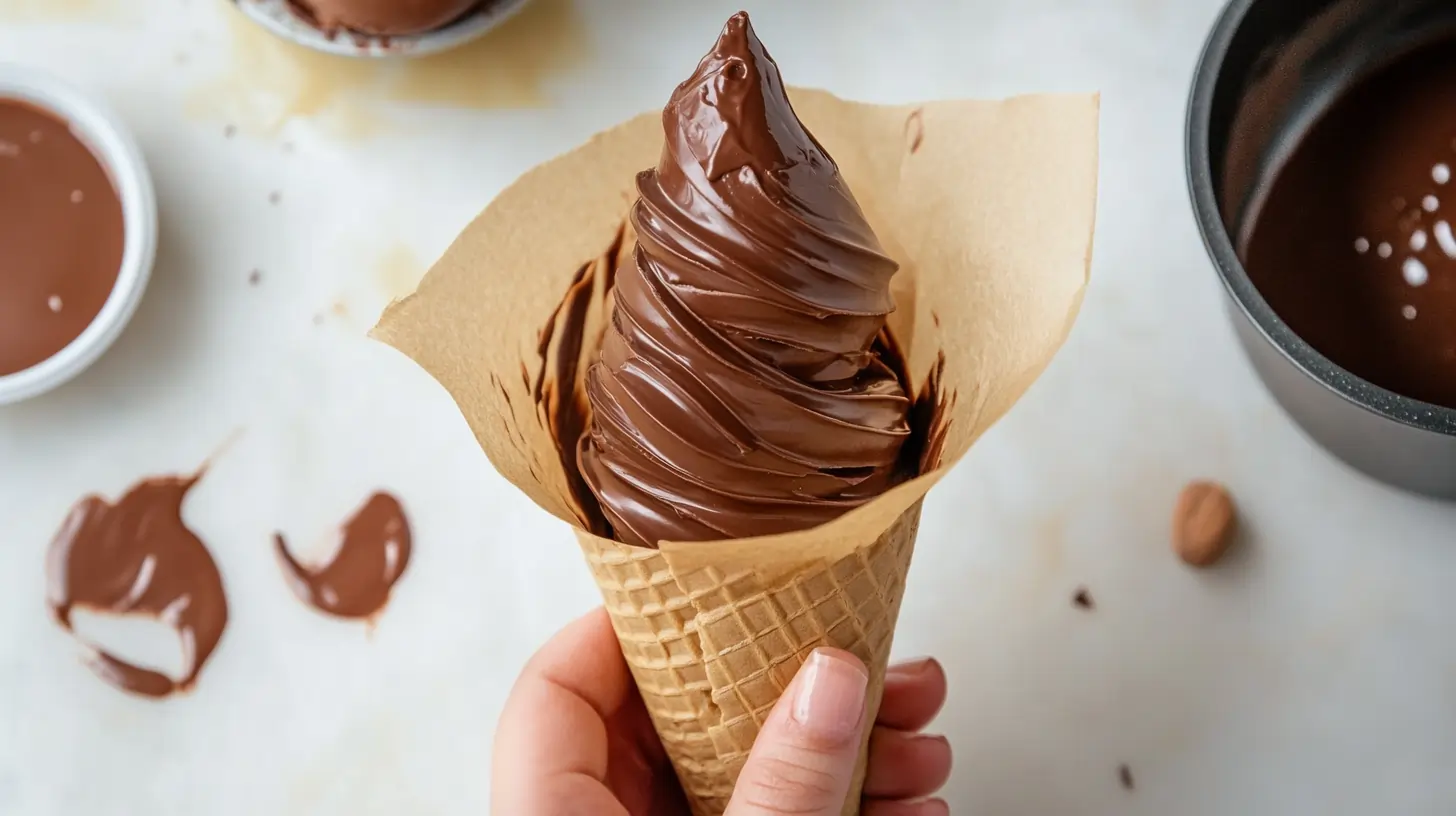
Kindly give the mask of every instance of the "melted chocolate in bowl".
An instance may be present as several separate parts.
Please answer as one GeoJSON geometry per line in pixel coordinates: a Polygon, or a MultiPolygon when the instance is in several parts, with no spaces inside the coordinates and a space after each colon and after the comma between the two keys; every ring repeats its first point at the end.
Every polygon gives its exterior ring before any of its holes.
{"type": "Polygon", "coordinates": [[[1456,159],[1456,40],[1443,40],[1401,57],[1374,71],[1344,92],[1296,143],[1251,212],[1250,227],[1238,250],[1251,280],[1277,314],[1299,336],[1341,368],[1403,396],[1456,408],[1456,159]]]}
{"type": "Polygon", "coordinates": [[[101,161],[62,118],[26,102],[0,97],[0,249],[0,376],[18,373],[49,359],[75,340],[96,318],[117,283],[125,246],[125,221],[119,195],[101,161]]]}

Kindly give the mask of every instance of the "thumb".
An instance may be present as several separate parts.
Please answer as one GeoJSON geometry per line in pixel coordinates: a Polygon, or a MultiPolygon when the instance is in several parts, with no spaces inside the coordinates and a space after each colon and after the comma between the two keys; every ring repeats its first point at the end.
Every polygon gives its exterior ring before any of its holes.
{"type": "Polygon", "coordinates": [[[725,816],[771,816],[789,814],[800,816],[837,816],[841,813],[855,770],[863,732],[868,673],[862,661],[843,650],[822,648],[813,652],[768,717],[741,772],[725,816]]]}

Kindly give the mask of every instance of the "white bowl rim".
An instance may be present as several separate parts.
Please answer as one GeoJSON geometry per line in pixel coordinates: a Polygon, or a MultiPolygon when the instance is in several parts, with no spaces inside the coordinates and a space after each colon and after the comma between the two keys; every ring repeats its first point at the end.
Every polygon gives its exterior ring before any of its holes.
{"type": "Polygon", "coordinates": [[[104,103],[53,76],[33,68],[0,62],[0,99],[18,99],[52,113],[70,124],[74,133],[97,156],[120,197],[124,221],[124,249],[116,285],[94,320],[71,342],[53,356],[29,368],[0,377],[0,405],[19,402],[58,387],[87,369],[115,342],[135,312],[150,278],[158,244],[158,218],[155,191],[143,154],[121,118],[104,103]]]}

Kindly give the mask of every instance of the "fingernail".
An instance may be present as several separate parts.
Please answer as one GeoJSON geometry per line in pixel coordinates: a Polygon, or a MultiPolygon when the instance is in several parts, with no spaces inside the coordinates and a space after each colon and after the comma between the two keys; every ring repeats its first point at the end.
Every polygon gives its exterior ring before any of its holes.
{"type": "Polygon", "coordinates": [[[921,657],[900,662],[892,666],[887,670],[887,674],[907,679],[921,676],[939,664],[933,657],[921,657]]]}
{"type": "Polygon", "coordinates": [[[829,744],[842,744],[857,736],[864,712],[868,676],[862,664],[851,655],[837,650],[818,649],[811,654],[802,672],[792,709],[792,717],[815,738],[829,744]]]}

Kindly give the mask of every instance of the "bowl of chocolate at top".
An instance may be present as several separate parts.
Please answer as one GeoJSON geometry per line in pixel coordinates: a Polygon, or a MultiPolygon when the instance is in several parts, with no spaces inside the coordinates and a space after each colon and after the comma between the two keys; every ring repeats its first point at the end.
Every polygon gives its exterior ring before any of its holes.
{"type": "Polygon", "coordinates": [[[150,278],[157,242],[157,215],[154,189],[141,152],[119,118],[101,103],[53,77],[31,69],[0,63],[0,406],[32,397],[65,383],[89,366],[112,345],[132,316],[150,278]]]}
{"type": "Polygon", "coordinates": [[[524,6],[527,0],[302,0],[235,0],[244,15],[274,34],[302,46],[336,56],[371,58],[416,57],[439,53],[469,43],[500,25],[524,6]]]}
{"type": "Polygon", "coordinates": [[[1232,0],[1216,24],[1197,68],[1188,112],[1187,163],[1195,214],[1209,252],[1227,288],[1230,319],[1259,376],[1291,417],[1326,450],[1368,475],[1404,489],[1443,498],[1456,497],[1456,166],[1456,4],[1449,0],[1232,0]]]}

